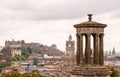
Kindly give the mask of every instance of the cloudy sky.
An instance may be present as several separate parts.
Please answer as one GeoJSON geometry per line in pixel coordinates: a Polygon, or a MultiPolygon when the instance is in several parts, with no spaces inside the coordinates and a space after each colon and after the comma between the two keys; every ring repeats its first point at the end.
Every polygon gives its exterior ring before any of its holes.
{"type": "Polygon", "coordinates": [[[73,41],[74,40],[76,39],[75,34],[76,34],[73,25],[84,21],[88,21],[87,16],[88,13],[92,13],[93,15],[93,20],[96,21],[103,23],[108,25],[106,29],[105,30],[105,50],[109,50],[113,49],[114,46],[118,52],[119,51],[120,51],[120,26],[120,1],[118,0],[0,0],[0,45],[4,45],[5,40],[13,40],[11,39],[19,40],[24,40],[27,42],[35,42],[42,43],[46,45],[57,44],[58,48],[64,51],[65,51],[65,43],[68,38],[69,34],[71,33],[73,37],[73,41]]]}

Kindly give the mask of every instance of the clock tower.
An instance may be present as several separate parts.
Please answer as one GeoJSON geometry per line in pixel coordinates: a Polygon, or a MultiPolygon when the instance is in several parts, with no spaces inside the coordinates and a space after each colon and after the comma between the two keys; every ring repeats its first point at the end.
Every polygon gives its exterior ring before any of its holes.
{"type": "Polygon", "coordinates": [[[75,51],[74,53],[75,49],[75,45],[73,39],[72,41],[72,37],[70,33],[68,41],[66,41],[66,58],[70,61],[74,62],[75,56],[75,51]]]}

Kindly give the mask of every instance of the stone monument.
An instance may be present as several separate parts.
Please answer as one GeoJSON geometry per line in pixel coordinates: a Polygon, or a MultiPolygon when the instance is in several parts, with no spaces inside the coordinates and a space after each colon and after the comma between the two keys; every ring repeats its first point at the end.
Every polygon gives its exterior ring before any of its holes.
{"type": "Polygon", "coordinates": [[[89,21],[78,24],[74,25],[74,26],[76,29],[77,35],[76,33],[77,41],[77,52],[76,50],[77,57],[76,64],[77,64],[74,68],[71,73],[72,73],[71,77],[110,77],[111,72],[104,66],[104,48],[103,44],[104,28],[108,25],[100,23],[93,21],[92,20],[92,14],[88,14],[88,20],[89,21]],[[85,49],[83,49],[83,35],[85,38],[85,49]],[[91,37],[93,37],[93,50],[91,47],[91,37]],[[86,51],[83,51],[84,50],[86,51]]]}

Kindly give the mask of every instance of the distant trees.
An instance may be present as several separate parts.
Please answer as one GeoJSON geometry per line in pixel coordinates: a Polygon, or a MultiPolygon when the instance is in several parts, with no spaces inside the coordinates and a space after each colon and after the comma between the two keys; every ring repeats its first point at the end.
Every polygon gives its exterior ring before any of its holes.
{"type": "Polygon", "coordinates": [[[4,67],[3,63],[0,63],[0,73],[2,70],[3,65],[4,67]]]}
{"type": "Polygon", "coordinates": [[[33,49],[29,47],[26,48],[29,54],[31,54],[33,51],[33,49]]]}
{"type": "Polygon", "coordinates": [[[25,73],[21,74],[21,77],[43,77],[39,74],[41,73],[37,70],[33,70],[33,71],[29,73],[25,73]]]}
{"type": "Polygon", "coordinates": [[[12,56],[8,58],[7,59],[8,62],[19,61],[25,61],[26,59],[23,55],[19,56],[21,55],[14,55],[16,56],[12,56]]]}
{"type": "Polygon", "coordinates": [[[38,65],[38,59],[36,58],[34,58],[33,63],[33,65],[38,65]]]}
{"type": "Polygon", "coordinates": [[[113,67],[112,66],[108,66],[108,67],[112,73],[110,76],[111,77],[120,77],[120,71],[119,71],[113,67]]]}
{"type": "Polygon", "coordinates": [[[32,72],[28,73],[24,73],[22,74],[17,71],[13,71],[9,72],[4,76],[7,77],[43,77],[39,74],[41,73],[37,70],[33,70],[32,72]]]}
{"type": "Polygon", "coordinates": [[[40,72],[38,70],[34,70],[29,74],[33,75],[30,77],[41,77],[40,72]]]}
{"type": "MultiPolygon", "coordinates": [[[[5,59],[9,62],[18,61],[25,61],[30,55],[33,51],[33,49],[29,47],[22,46],[14,49],[20,49],[21,51],[21,55],[10,56],[5,59]]],[[[5,51],[7,51],[6,47],[4,50],[5,51]]]]}
{"type": "Polygon", "coordinates": [[[6,77],[21,77],[21,74],[17,71],[10,71],[12,72],[8,72],[5,76],[6,77]]]}
{"type": "Polygon", "coordinates": [[[11,65],[7,62],[0,62],[0,73],[4,67],[9,66],[11,65]]]}
{"type": "Polygon", "coordinates": [[[1,52],[3,54],[2,57],[5,58],[12,56],[11,55],[11,51],[10,53],[11,49],[10,47],[6,47],[2,49],[1,52]]]}
{"type": "Polygon", "coordinates": [[[3,48],[1,51],[2,55],[1,54],[0,59],[4,59],[5,62],[0,62],[0,71],[1,71],[3,67],[10,66],[11,62],[20,61],[25,61],[34,51],[34,49],[30,47],[21,46],[21,47],[12,48],[8,47],[3,48]],[[12,56],[11,49],[21,50],[21,55],[18,55],[12,56]]]}
{"type": "Polygon", "coordinates": [[[30,56],[32,49],[29,48],[24,46],[22,46],[17,49],[20,49],[22,51],[21,54],[22,55],[26,58],[28,58],[30,56]]]}

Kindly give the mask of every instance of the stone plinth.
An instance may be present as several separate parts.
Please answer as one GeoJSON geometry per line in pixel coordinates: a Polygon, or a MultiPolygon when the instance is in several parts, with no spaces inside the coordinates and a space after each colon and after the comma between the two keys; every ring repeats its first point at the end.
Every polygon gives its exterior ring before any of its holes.
{"type": "Polygon", "coordinates": [[[71,77],[110,77],[111,71],[110,73],[110,69],[109,71],[106,67],[102,66],[75,66],[71,73],[72,73],[71,77]]]}

